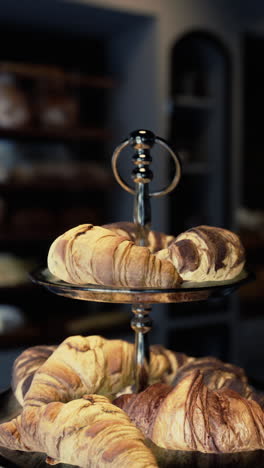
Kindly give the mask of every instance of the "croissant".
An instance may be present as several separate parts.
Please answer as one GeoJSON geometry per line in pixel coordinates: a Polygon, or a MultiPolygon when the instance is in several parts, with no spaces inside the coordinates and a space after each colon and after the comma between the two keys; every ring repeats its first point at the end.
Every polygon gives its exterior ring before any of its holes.
{"type": "MultiPolygon", "coordinates": [[[[19,403],[23,406],[26,394],[29,390],[34,374],[38,372],[26,401],[35,394],[41,399],[45,397],[47,401],[53,401],[54,397],[60,401],[62,389],[60,381],[58,381],[59,394],[55,397],[54,381],[63,371],[65,387],[67,379],[69,384],[75,373],[82,379],[82,374],[87,372],[83,365],[89,366],[90,374],[92,370],[92,353],[87,351],[88,343],[95,354],[102,352],[105,365],[101,374],[102,381],[106,382],[103,387],[99,385],[95,387],[79,385],[78,389],[82,389],[80,393],[73,393],[74,398],[82,396],[83,392],[93,391],[111,396],[124,391],[126,385],[130,387],[134,384],[133,365],[132,356],[134,352],[134,345],[118,340],[106,340],[101,337],[77,337],[68,338],[60,347],[60,351],[48,361],[46,366],[41,367],[56,348],[55,346],[38,346],[32,347],[22,352],[15,361],[12,372],[12,388],[19,403]],[[117,362],[115,354],[120,353],[120,375],[116,373],[116,380],[121,379],[114,385],[113,374],[113,369],[117,362]],[[50,378],[50,369],[52,371],[53,381],[53,387],[49,388],[50,378]],[[75,351],[78,346],[79,352],[75,351]],[[38,385],[41,380],[41,387],[38,385]],[[73,365],[70,363],[75,360],[73,365]]],[[[231,388],[247,398],[254,394],[248,383],[247,377],[242,369],[232,364],[225,363],[213,357],[195,358],[184,354],[171,351],[159,345],[150,346],[150,383],[158,381],[169,383],[174,386],[183,378],[195,369],[199,369],[204,376],[204,383],[213,390],[222,388],[223,386],[231,388]]],[[[69,399],[69,394],[65,401],[69,399]]]]}
{"type": "Polygon", "coordinates": [[[247,377],[243,369],[230,363],[226,363],[212,356],[207,356],[209,357],[198,358],[186,361],[183,365],[178,368],[173,379],[170,382],[171,386],[175,386],[184,378],[195,370],[199,370],[203,377],[204,384],[209,388],[213,390],[218,390],[223,387],[230,388],[246,398],[250,398],[255,393],[251,386],[248,383],[247,377]]]}
{"type": "MultiPolygon", "coordinates": [[[[106,395],[110,398],[127,387],[134,384],[134,345],[122,340],[108,340],[96,335],[87,337],[75,336],[65,339],[35,373],[31,384],[26,393],[17,392],[17,387],[12,387],[21,405],[26,406],[40,406],[55,401],[65,402],[82,397],[85,393],[106,395]]],[[[190,359],[180,353],[174,353],[159,346],[151,347],[149,368],[150,384],[162,380],[169,383],[174,377],[179,366],[190,359]]],[[[20,376],[15,374],[13,380],[18,386],[20,376]]],[[[19,361],[23,364],[23,355],[13,368],[16,373],[19,361]]]]}
{"type": "Polygon", "coordinates": [[[257,402],[253,400],[248,400],[229,388],[224,387],[219,390],[211,390],[203,383],[203,376],[199,370],[195,370],[179,381],[175,387],[165,384],[158,383],[148,387],[145,391],[138,394],[122,395],[112,402],[124,410],[140,430],[157,445],[166,449],[190,451],[197,451],[209,453],[223,453],[249,451],[259,449],[264,449],[264,416],[263,411],[257,402]]]}
{"type": "MultiPolygon", "coordinates": [[[[113,403],[125,411],[130,419],[134,422],[147,438],[151,439],[157,446],[175,450],[196,450],[204,452],[233,452],[263,448],[262,442],[258,446],[253,433],[253,445],[248,446],[244,434],[246,426],[252,432],[254,418],[259,416],[260,405],[264,403],[264,399],[253,392],[242,369],[211,357],[196,359],[180,353],[175,353],[157,345],[151,347],[150,372],[152,382],[159,381],[168,382],[173,385],[162,383],[151,385],[143,392],[137,395],[124,395],[115,399],[113,403]],[[244,405],[250,413],[255,410],[253,419],[243,416],[241,426],[239,421],[240,413],[244,411],[244,405]],[[222,411],[224,415],[220,435],[216,431],[222,411]],[[236,399],[243,406],[235,406],[236,399]],[[226,432],[227,442],[221,435],[226,432]],[[235,430],[236,437],[231,434],[235,430]],[[175,414],[176,422],[172,419],[175,414]]],[[[76,401],[82,401],[81,397],[87,392],[108,394],[110,398],[120,390],[134,382],[133,369],[134,346],[121,340],[106,340],[98,336],[84,337],[70,337],[57,347],[32,347],[22,353],[15,362],[13,380],[22,390],[23,368],[27,374],[35,374],[30,387],[24,395],[20,389],[21,403],[24,407],[21,418],[25,421],[25,433],[35,432],[31,420],[40,417],[45,420],[42,410],[60,402],[76,401]],[[29,414],[33,415],[30,421],[25,416],[29,414]]],[[[46,452],[50,457],[70,463],[79,464],[79,459],[71,461],[36,443],[36,435],[32,436],[34,441],[29,442],[21,431],[21,425],[18,418],[13,426],[0,425],[0,445],[17,450],[34,450],[46,452]],[[10,431],[18,441],[10,436],[10,431]]],[[[45,427],[41,426],[40,434],[45,438],[45,427]]],[[[88,398],[98,399],[98,394],[88,398]]],[[[66,425],[63,434],[68,434],[66,425]]]]}
{"type": "Polygon", "coordinates": [[[84,224],[71,229],[57,238],[50,247],[48,254],[48,267],[51,273],[64,281],[76,284],[85,284],[89,283],[110,286],[115,286],[137,288],[147,287],[160,288],[172,288],[181,284],[181,278],[170,261],[160,260],[146,247],[136,246],[127,236],[119,236],[110,230],[89,224],[84,224]]]}
{"type": "MultiPolygon", "coordinates": [[[[150,230],[148,237],[148,247],[152,253],[159,251],[159,250],[167,248],[175,239],[175,237],[171,235],[167,235],[161,232],[150,230]]],[[[129,240],[136,242],[137,227],[135,223],[127,222],[117,222],[113,223],[104,225],[102,226],[116,233],[118,236],[128,236],[129,240]]]]}
{"type": "Polygon", "coordinates": [[[11,386],[18,401],[21,405],[23,404],[24,396],[27,392],[30,386],[35,373],[47,359],[52,353],[56,348],[56,346],[33,346],[23,351],[16,359],[13,366],[12,373],[12,377],[11,386]]]}
{"type": "Polygon", "coordinates": [[[56,402],[38,407],[30,407],[23,410],[20,416],[9,422],[0,425],[0,446],[13,450],[40,452],[47,454],[47,463],[54,464],[62,462],[80,466],[84,468],[108,468],[112,467],[121,468],[127,466],[135,468],[142,468],[157,467],[156,461],[150,449],[145,446],[143,434],[139,431],[122,410],[111,404],[107,397],[95,395],[88,395],[80,399],[71,401],[66,404],[56,402]]]}
{"type": "Polygon", "coordinates": [[[206,281],[230,280],[237,276],[241,271],[245,263],[245,252],[238,236],[232,232],[218,227],[204,226],[198,226],[187,231],[179,235],[176,239],[169,247],[158,252],[156,256],[162,260],[169,260],[175,267],[184,281],[195,281],[199,282],[206,281]]]}

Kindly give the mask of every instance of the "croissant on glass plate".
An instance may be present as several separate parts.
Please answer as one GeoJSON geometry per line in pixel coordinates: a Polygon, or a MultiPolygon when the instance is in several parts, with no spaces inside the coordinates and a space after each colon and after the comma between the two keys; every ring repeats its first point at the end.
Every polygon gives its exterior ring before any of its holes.
{"type": "Polygon", "coordinates": [[[85,284],[89,283],[101,285],[140,288],[144,287],[163,288],[173,288],[181,283],[181,279],[175,268],[170,261],[160,260],[146,247],[137,246],[130,239],[128,235],[120,236],[109,229],[89,224],[84,224],[71,229],[56,239],[52,244],[48,253],[48,267],[51,273],[64,281],[76,284],[85,284]]]}
{"type": "Polygon", "coordinates": [[[69,230],[57,238],[51,245],[48,255],[48,267],[52,274],[67,282],[78,284],[90,283],[108,286],[138,288],[136,287],[171,288],[177,287],[184,281],[193,281],[197,282],[229,280],[237,276],[243,268],[245,263],[245,252],[238,236],[234,233],[222,228],[207,226],[199,226],[191,229],[175,237],[151,230],[148,237],[149,247],[143,247],[135,245],[137,228],[135,224],[127,222],[121,222],[101,226],[94,226],[90,224],[81,225],[69,230]]]}
{"type": "Polygon", "coordinates": [[[87,395],[82,398],[71,401],[67,403],[55,402],[47,404],[42,403],[41,407],[29,407],[23,410],[21,415],[9,422],[0,425],[0,445],[9,449],[33,452],[41,452],[47,454],[46,462],[53,465],[62,462],[86,468],[96,467],[105,468],[123,468],[127,466],[135,468],[149,468],[158,466],[150,449],[144,445],[144,436],[129,419],[127,415],[120,409],[112,404],[106,397],[97,395],[87,395]]]}
{"type": "Polygon", "coordinates": [[[199,282],[206,281],[214,281],[234,279],[242,270],[245,263],[245,251],[238,236],[234,233],[223,228],[207,226],[199,226],[192,228],[176,237],[175,241],[171,243],[168,247],[158,252],[156,256],[161,259],[169,260],[175,267],[184,281],[195,281],[199,282]]]}
{"type": "MultiPolygon", "coordinates": [[[[150,230],[148,237],[148,247],[152,253],[154,253],[160,250],[168,247],[175,239],[175,237],[171,235],[167,235],[161,232],[150,230]]],[[[137,233],[137,224],[130,222],[117,222],[115,223],[108,224],[101,226],[108,229],[109,229],[115,233],[120,236],[128,236],[131,241],[135,242],[137,233]]]]}
{"type": "Polygon", "coordinates": [[[204,377],[199,370],[195,370],[181,379],[175,387],[165,384],[158,383],[148,387],[145,391],[138,394],[122,395],[112,402],[124,410],[129,417],[144,434],[148,438],[158,446],[171,450],[198,451],[208,453],[226,453],[248,451],[264,449],[264,416],[262,408],[256,401],[245,398],[235,391],[225,387],[218,390],[211,390],[203,382],[204,377]]]}

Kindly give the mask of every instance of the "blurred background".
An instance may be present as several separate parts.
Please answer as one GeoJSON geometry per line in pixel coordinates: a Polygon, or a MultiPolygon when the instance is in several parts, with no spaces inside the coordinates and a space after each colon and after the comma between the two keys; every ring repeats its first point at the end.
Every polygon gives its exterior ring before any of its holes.
{"type": "MultiPolygon", "coordinates": [[[[219,301],[155,306],[153,310],[154,325],[149,341],[195,356],[212,355],[244,367],[252,379],[264,383],[263,363],[264,357],[263,279],[264,217],[263,179],[264,31],[264,3],[260,0],[99,0],[10,0],[0,3],[0,359],[0,390],[9,386],[13,360],[25,348],[39,344],[54,344],[73,334],[100,334],[108,338],[120,337],[133,341],[130,306],[90,303],[57,296],[30,282],[28,273],[46,261],[49,246],[56,237],[71,227],[84,223],[101,224],[132,219],[133,199],[118,186],[111,171],[111,156],[114,148],[134,130],[145,128],[168,140],[179,153],[183,164],[183,174],[180,184],[170,196],[152,201],[153,229],[176,234],[196,225],[205,224],[229,228],[239,234],[246,249],[248,268],[256,272],[257,279],[234,294],[219,301]]],[[[168,156],[154,149],[154,188],[161,187],[170,178],[172,170],[168,156]]],[[[129,181],[132,168],[131,153],[127,152],[120,163],[120,171],[129,181]]]]}

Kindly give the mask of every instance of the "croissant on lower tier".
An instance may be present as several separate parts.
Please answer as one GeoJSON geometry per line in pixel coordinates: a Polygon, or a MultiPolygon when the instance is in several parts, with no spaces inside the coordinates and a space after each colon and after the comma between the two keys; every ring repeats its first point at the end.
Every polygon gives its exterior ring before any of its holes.
{"type": "Polygon", "coordinates": [[[148,438],[158,446],[171,450],[198,451],[208,453],[229,453],[264,449],[264,416],[263,409],[256,401],[242,397],[239,393],[229,388],[224,387],[219,390],[211,390],[203,383],[203,376],[199,370],[195,370],[181,379],[175,387],[165,384],[158,383],[148,387],[145,391],[138,394],[129,394],[121,396],[112,402],[126,412],[129,417],[144,434],[148,438]]]}
{"type": "Polygon", "coordinates": [[[123,468],[127,466],[134,468],[143,468],[158,467],[151,451],[144,443],[144,436],[129,419],[127,415],[120,409],[112,404],[105,396],[87,395],[82,398],[65,403],[56,402],[44,404],[40,407],[30,407],[23,410],[21,415],[9,422],[0,425],[0,446],[13,450],[45,453],[47,457],[46,462],[53,465],[62,462],[85,468],[97,467],[104,468],[123,468]]]}
{"type": "MultiPolygon", "coordinates": [[[[36,347],[30,348],[22,353],[15,362],[13,369],[12,389],[21,406],[38,406],[56,401],[66,402],[81,397],[87,393],[95,393],[105,395],[112,398],[123,389],[135,383],[134,370],[134,344],[121,340],[108,340],[100,336],[95,335],[86,337],[80,336],[73,336],[66,339],[52,352],[49,347],[46,351],[46,356],[42,347],[36,347]]],[[[153,383],[162,380],[170,383],[176,374],[179,367],[193,359],[179,353],[175,353],[160,346],[151,346],[150,361],[148,367],[150,382],[153,383]]]]}
{"type": "MultiPolygon", "coordinates": [[[[134,371],[134,345],[123,340],[109,340],[95,335],[90,337],[76,336],[69,337],[58,346],[37,346],[26,349],[15,360],[12,371],[12,389],[21,406],[34,405],[40,406],[44,402],[61,401],[65,402],[82,396],[86,393],[94,393],[103,394],[113,398],[127,387],[131,387],[135,384],[134,371]]],[[[145,364],[149,373],[150,384],[160,382],[176,385],[194,370],[198,368],[204,376],[204,382],[209,389],[218,390],[224,386],[233,389],[248,398],[252,394],[252,390],[248,383],[247,377],[242,369],[232,364],[226,363],[212,357],[196,358],[188,356],[183,353],[174,352],[159,345],[151,345],[150,350],[150,360],[149,365],[145,364]]]]}
{"type": "Polygon", "coordinates": [[[58,346],[44,345],[41,346],[34,346],[30,347],[25,350],[15,359],[12,370],[12,377],[11,386],[15,396],[18,402],[23,406],[24,397],[29,389],[36,371],[45,363],[48,358],[58,346]]]}
{"type": "Polygon", "coordinates": [[[150,386],[139,394],[124,394],[125,388],[134,384],[134,345],[122,340],[109,340],[96,335],[88,337],[73,336],[66,339],[58,346],[36,346],[23,351],[14,363],[12,384],[14,392],[22,407],[22,413],[14,420],[0,425],[0,446],[13,450],[36,451],[48,454],[48,463],[54,464],[62,461],[83,467],[146,467],[157,466],[153,457],[142,442],[148,438],[158,447],[170,450],[197,451],[208,453],[220,453],[250,451],[264,448],[264,424],[263,407],[264,399],[255,394],[248,381],[243,369],[212,357],[196,358],[173,352],[157,345],[151,347],[149,366],[150,386]]]}

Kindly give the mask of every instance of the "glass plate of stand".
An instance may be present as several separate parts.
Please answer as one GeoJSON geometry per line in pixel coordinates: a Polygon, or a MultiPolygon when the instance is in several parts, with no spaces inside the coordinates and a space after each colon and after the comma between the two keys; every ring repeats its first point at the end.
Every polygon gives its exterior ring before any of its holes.
{"type": "Polygon", "coordinates": [[[253,273],[244,270],[236,277],[231,280],[223,281],[197,282],[185,282],[177,288],[171,289],[147,288],[129,288],[125,287],[115,288],[106,286],[90,284],[79,285],[64,282],[51,274],[47,267],[39,267],[30,274],[30,277],[33,282],[44,287],[55,294],[75,299],[89,301],[115,303],[141,304],[175,303],[205,300],[212,298],[220,298],[229,295],[242,286],[255,278],[253,273]]]}

